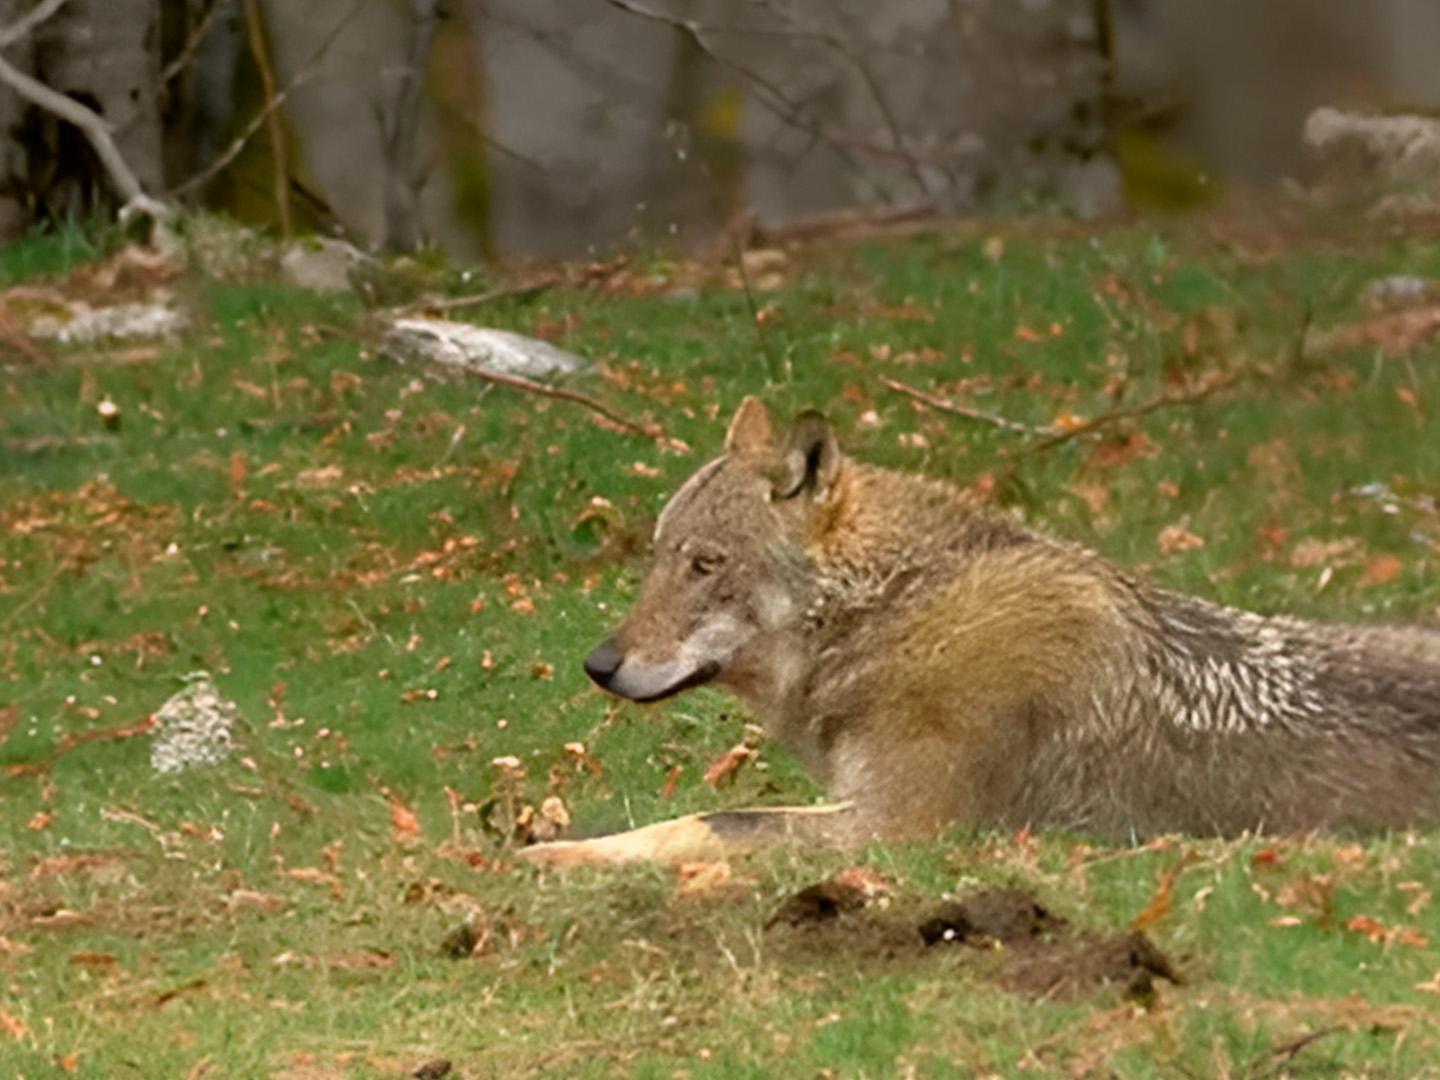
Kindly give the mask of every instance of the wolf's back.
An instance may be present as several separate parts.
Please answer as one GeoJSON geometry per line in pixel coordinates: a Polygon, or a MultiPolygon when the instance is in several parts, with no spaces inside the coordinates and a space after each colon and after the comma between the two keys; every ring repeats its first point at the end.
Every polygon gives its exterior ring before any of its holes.
{"type": "MultiPolygon", "coordinates": [[[[853,549],[830,537],[832,574],[823,558],[815,563],[829,635],[825,675],[837,682],[838,693],[818,692],[812,705],[835,733],[854,728],[890,732],[892,753],[905,753],[896,743],[941,739],[933,752],[954,755],[954,767],[930,771],[936,782],[985,783],[989,796],[909,796],[914,803],[950,806],[960,820],[1064,825],[1121,835],[1176,831],[1229,833],[1253,828],[1397,827],[1434,817],[1440,809],[1440,632],[1418,629],[1330,625],[1254,614],[1141,584],[1088,550],[1044,536],[965,503],[952,492],[948,515],[925,510],[934,486],[899,474],[867,470],[863,476],[874,502],[853,549]],[[965,767],[967,760],[988,762],[987,776],[965,767]],[[883,553],[877,565],[866,570],[867,553],[883,553]]],[[[864,783],[839,775],[843,796],[862,797],[864,783]]],[[[922,770],[909,769],[899,782],[921,784],[922,770]]],[[[883,784],[886,769],[869,766],[883,784]]]]}

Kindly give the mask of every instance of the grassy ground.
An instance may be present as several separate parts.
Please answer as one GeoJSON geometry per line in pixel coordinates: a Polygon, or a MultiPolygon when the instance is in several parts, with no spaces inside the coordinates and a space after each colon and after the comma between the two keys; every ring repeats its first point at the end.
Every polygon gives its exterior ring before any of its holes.
{"type": "MultiPolygon", "coordinates": [[[[588,688],[578,662],[634,594],[653,517],[669,491],[719,447],[725,417],[748,391],[784,409],[824,406],[855,455],[989,490],[1023,514],[1169,584],[1233,604],[1333,618],[1419,620],[1439,614],[1440,362],[1431,322],[1363,307],[1359,290],[1379,274],[1440,275],[1440,242],[1335,226],[1290,234],[1215,224],[1086,232],[1023,225],[825,246],[751,268],[760,324],[732,271],[649,259],[575,285],[494,303],[476,318],[553,339],[597,362],[573,386],[664,428],[671,444],[616,433],[577,406],[469,384],[427,382],[377,356],[375,315],[355,299],[185,275],[171,285],[195,320],[185,339],[153,349],[45,347],[46,361],[5,352],[0,401],[0,1072],[28,1077],[397,1077],[445,1059],[458,1076],[1440,1076],[1440,908],[1428,902],[1440,863],[1440,835],[1159,843],[1103,849],[1074,836],[963,836],[848,855],[792,851],[734,865],[731,880],[687,895],[670,872],[645,868],[544,875],[511,860],[515,816],[555,794],[586,833],[718,806],[794,802],[819,795],[781,751],[769,747],[718,791],[701,774],[747,732],[734,702],[705,690],[652,709],[615,704],[588,688]],[[996,988],[992,958],[961,948],[895,952],[865,939],[867,924],[816,940],[765,925],[794,889],[856,864],[883,874],[905,912],[978,884],[1021,885],[1075,925],[1110,931],[1140,920],[1186,978],[1140,1004],[1112,989],[1039,1001],[996,988]],[[240,706],[237,750],[224,764],[159,776],[137,726],[200,669],[240,706]],[[1030,425],[1066,424],[1173,395],[1196,398],[1034,453],[1026,437],[919,406],[879,381],[888,377],[1030,425]],[[106,397],[120,409],[115,431],[95,411],[106,397]]],[[[0,254],[0,284],[98,289],[106,243],[72,235],[34,239],[0,254]]]]}

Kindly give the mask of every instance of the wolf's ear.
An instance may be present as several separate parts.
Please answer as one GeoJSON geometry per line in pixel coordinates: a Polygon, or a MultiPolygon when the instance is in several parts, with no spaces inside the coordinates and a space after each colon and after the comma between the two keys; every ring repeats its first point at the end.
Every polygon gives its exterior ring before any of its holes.
{"type": "Polygon", "coordinates": [[[774,499],[788,499],[805,491],[813,495],[822,494],[830,488],[838,471],[841,455],[833,429],[822,414],[812,409],[798,415],[790,430],[779,467],[774,474],[774,499]]]}
{"type": "Polygon", "coordinates": [[[727,454],[754,462],[775,458],[778,450],[774,428],[767,407],[755,396],[747,396],[736,411],[726,436],[725,449],[727,454]]]}

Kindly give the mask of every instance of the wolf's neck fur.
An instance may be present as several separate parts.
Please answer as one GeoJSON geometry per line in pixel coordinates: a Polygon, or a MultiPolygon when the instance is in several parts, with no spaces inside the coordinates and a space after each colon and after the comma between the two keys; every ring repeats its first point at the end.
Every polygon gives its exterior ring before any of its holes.
{"type": "Polygon", "coordinates": [[[896,591],[947,575],[955,558],[1022,543],[1045,542],[1041,536],[983,506],[974,497],[951,484],[847,460],[842,465],[829,504],[821,514],[806,549],[815,574],[816,595],[809,614],[820,617],[894,602],[896,591]],[[898,531],[896,521],[905,523],[898,531]]]}

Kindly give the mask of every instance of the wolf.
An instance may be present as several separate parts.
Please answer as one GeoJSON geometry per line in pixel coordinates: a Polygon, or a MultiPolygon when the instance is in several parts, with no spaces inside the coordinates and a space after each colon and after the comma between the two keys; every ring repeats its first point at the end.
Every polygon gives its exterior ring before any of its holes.
{"type": "Polygon", "coordinates": [[[947,483],[864,464],[843,454],[825,417],[806,411],[781,430],[761,401],[750,397],[733,416],[722,456],[703,466],[671,497],[654,528],[654,564],[628,617],[584,659],[585,671],[599,687],[622,698],[653,703],[707,683],[731,690],[828,791],[831,804],[700,814],[605,837],[532,846],[524,857],[546,865],[700,859],[766,843],[847,844],[932,835],[948,826],[1057,828],[1122,840],[1163,833],[1232,835],[1246,830],[1388,829],[1434,820],[1440,807],[1440,632],[1429,629],[1330,625],[1243,611],[1151,586],[1085,548],[1025,526],[947,483]]]}

